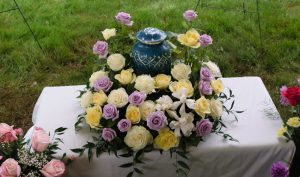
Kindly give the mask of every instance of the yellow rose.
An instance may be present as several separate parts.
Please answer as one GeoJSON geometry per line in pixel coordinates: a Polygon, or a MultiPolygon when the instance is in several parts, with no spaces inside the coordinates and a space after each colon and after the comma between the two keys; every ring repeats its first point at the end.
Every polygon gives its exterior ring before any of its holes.
{"type": "Polygon", "coordinates": [[[159,132],[159,134],[154,140],[154,147],[159,149],[166,150],[164,151],[171,149],[169,148],[177,147],[179,143],[179,139],[178,139],[173,131],[171,131],[168,127],[164,127],[166,128],[162,128],[159,132]]]}
{"type": "Polygon", "coordinates": [[[92,98],[92,103],[99,106],[102,106],[107,100],[108,99],[106,94],[105,94],[103,90],[101,90],[98,92],[93,93],[92,98]]]}
{"type": "Polygon", "coordinates": [[[130,68],[131,69],[123,70],[122,70],[120,74],[115,75],[115,79],[119,81],[122,85],[126,85],[134,82],[136,78],[136,76],[133,72],[134,70],[130,68]]]}
{"type": "Polygon", "coordinates": [[[136,124],[140,122],[141,118],[140,110],[137,106],[131,105],[129,105],[126,110],[126,114],[125,117],[130,120],[132,124],[136,124]]]}
{"type": "Polygon", "coordinates": [[[172,68],[171,73],[174,78],[178,80],[184,79],[188,80],[189,78],[190,73],[191,75],[191,67],[188,65],[181,63],[180,63],[176,65],[172,68]]]}
{"type": "Polygon", "coordinates": [[[278,136],[281,137],[283,137],[286,132],[287,134],[287,127],[281,127],[278,132],[278,136]]]}
{"type": "Polygon", "coordinates": [[[222,102],[218,99],[214,99],[214,98],[210,100],[210,104],[211,116],[215,119],[220,118],[222,116],[223,112],[223,106],[222,102]]]}
{"type": "Polygon", "coordinates": [[[200,99],[196,100],[195,105],[195,109],[196,113],[202,117],[203,119],[205,116],[205,114],[210,114],[211,112],[210,108],[210,104],[209,100],[207,100],[203,95],[200,99]]]}
{"type": "Polygon", "coordinates": [[[158,74],[155,78],[155,87],[158,89],[164,89],[168,87],[170,83],[171,79],[171,76],[163,74],[158,74]]]}
{"type": "Polygon", "coordinates": [[[169,86],[170,91],[174,93],[182,91],[180,90],[182,89],[186,89],[187,91],[187,97],[189,97],[193,96],[194,90],[194,89],[191,82],[188,80],[183,79],[175,82],[171,82],[171,84],[169,86]]]}
{"type": "Polygon", "coordinates": [[[89,124],[91,128],[96,128],[96,129],[100,127],[100,120],[102,116],[102,110],[100,106],[92,106],[94,107],[90,107],[86,109],[86,114],[85,119],[87,124],[89,124]]]}
{"type": "Polygon", "coordinates": [[[92,101],[92,92],[88,90],[88,91],[84,93],[81,97],[81,107],[84,108],[88,107],[91,103],[92,101]]]}
{"type": "Polygon", "coordinates": [[[154,80],[150,75],[141,75],[136,78],[134,88],[142,92],[146,92],[144,93],[150,94],[155,91],[154,80]]]}
{"type": "Polygon", "coordinates": [[[185,45],[192,48],[199,48],[201,45],[199,41],[200,34],[194,29],[192,29],[188,31],[184,34],[182,34],[178,35],[177,40],[183,45],[185,45]]]}
{"type": "Polygon", "coordinates": [[[137,151],[142,149],[153,142],[153,138],[151,134],[145,127],[141,126],[134,126],[130,129],[129,129],[124,139],[125,144],[130,147],[133,151],[137,151]]]}
{"type": "Polygon", "coordinates": [[[114,71],[118,71],[122,69],[125,65],[125,60],[124,56],[123,56],[120,54],[114,54],[110,55],[107,59],[107,63],[110,68],[114,71]]]}
{"type": "Polygon", "coordinates": [[[291,127],[297,128],[300,127],[300,118],[298,117],[291,117],[293,118],[289,118],[287,122],[287,126],[288,125],[291,127]]]}
{"type": "Polygon", "coordinates": [[[103,31],[102,32],[104,39],[107,40],[112,37],[116,35],[116,29],[114,28],[110,29],[106,29],[103,31]]]}
{"type": "Polygon", "coordinates": [[[224,91],[224,86],[221,80],[219,79],[217,80],[213,80],[211,81],[211,85],[213,89],[213,90],[217,95],[224,91]]]}
{"type": "Polygon", "coordinates": [[[108,73],[101,70],[100,71],[94,72],[89,79],[90,85],[90,87],[93,87],[95,85],[96,81],[100,79],[101,77],[108,76],[108,73]]]}
{"type": "Polygon", "coordinates": [[[147,118],[150,113],[155,112],[155,103],[153,101],[149,100],[145,101],[139,106],[139,107],[141,115],[141,118],[146,121],[147,118]]]}
{"type": "Polygon", "coordinates": [[[125,89],[124,88],[120,88],[118,89],[112,90],[109,95],[108,98],[107,102],[111,104],[117,105],[115,106],[118,108],[120,108],[125,106],[128,102],[128,94],[127,94],[125,89]]]}

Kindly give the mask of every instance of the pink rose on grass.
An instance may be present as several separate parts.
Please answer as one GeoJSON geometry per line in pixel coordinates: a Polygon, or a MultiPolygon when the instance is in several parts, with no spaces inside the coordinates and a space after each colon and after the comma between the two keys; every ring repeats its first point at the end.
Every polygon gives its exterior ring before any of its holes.
{"type": "Polygon", "coordinates": [[[201,67],[200,74],[200,78],[201,80],[210,81],[213,79],[213,75],[209,68],[205,67],[201,67]]]}
{"type": "Polygon", "coordinates": [[[5,160],[0,167],[0,177],[19,177],[21,172],[21,169],[19,165],[18,166],[18,162],[11,158],[10,158],[6,160],[5,160]]]}
{"type": "Polygon", "coordinates": [[[201,47],[205,47],[211,45],[213,41],[213,39],[211,38],[212,37],[206,34],[204,34],[200,36],[199,41],[201,45],[201,47]]]}
{"type": "Polygon", "coordinates": [[[108,43],[104,41],[98,41],[94,44],[93,49],[93,53],[99,55],[99,58],[106,58],[108,54],[108,43]]]}
{"type": "Polygon", "coordinates": [[[0,156],[0,162],[3,158],[3,156],[0,156]]]}
{"type": "Polygon", "coordinates": [[[196,125],[196,132],[197,136],[203,136],[207,135],[211,133],[212,127],[213,126],[211,122],[207,119],[202,119],[202,120],[197,122],[196,125]]]}
{"type": "Polygon", "coordinates": [[[33,149],[37,152],[43,152],[47,149],[49,144],[50,144],[50,139],[49,135],[44,129],[37,127],[36,127],[33,134],[32,139],[32,140],[31,144],[33,149]]]}
{"type": "Polygon", "coordinates": [[[118,129],[122,132],[127,132],[131,127],[131,121],[127,119],[121,119],[118,123],[117,125],[118,129]]]}
{"type": "Polygon", "coordinates": [[[212,95],[212,92],[213,90],[211,86],[210,81],[201,80],[199,84],[199,92],[203,95],[212,95]]]}
{"type": "Polygon", "coordinates": [[[17,135],[18,135],[16,131],[14,130],[12,126],[9,126],[9,125],[5,123],[1,123],[0,126],[0,142],[12,142],[18,140],[17,135]]]}
{"type": "Polygon", "coordinates": [[[285,106],[288,106],[289,104],[288,98],[284,95],[286,94],[288,87],[287,89],[287,85],[286,87],[285,85],[281,87],[280,90],[280,103],[285,106]]]}
{"type": "Polygon", "coordinates": [[[98,80],[95,82],[94,87],[96,91],[104,90],[102,91],[107,92],[108,92],[111,87],[112,87],[113,83],[109,78],[110,77],[104,76],[102,77],[98,80]]]}
{"type": "Polygon", "coordinates": [[[110,142],[111,141],[116,137],[116,133],[115,130],[114,130],[110,128],[104,128],[102,132],[102,138],[106,141],[110,142]]]}
{"type": "Polygon", "coordinates": [[[55,159],[53,159],[45,165],[40,172],[46,177],[60,177],[64,174],[65,170],[65,165],[62,161],[55,159]]]}
{"type": "Polygon", "coordinates": [[[119,111],[118,111],[116,106],[113,104],[106,104],[103,108],[103,112],[105,120],[106,119],[110,119],[114,120],[118,118],[119,118],[119,111]]]}
{"type": "Polygon", "coordinates": [[[125,12],[119,12],[115,17],[118,22],[127,26],[131,26],[133,25],[133,21],[131,19],[131,15],[125,12]]]}
{"type": "Polygon", "coordinates": [[[18,136],[22,136],[23,135],[23,131],[22,128],[19,128],[15,129],[15,131],[18,136]]]}
{"type": "Polygon", "coordinates": [[[150,129],[158,131],[163,128],[167,125],[167,118],[164,113],[165,112],[159,111],[155,111],[157,112],[153,112],[148,115],[147,120],[147,125],[150,129]]]}
{"type": "Polygon", "coordinates": [[[142,104],[145,100],[147,96],[147,94],[143,92],[135,91],[128,97],[130,98],[128,98],[130,103],[136,106],[138,106],[142,104]]]}
{"type": "Polygon", "coordinates": [[[192,21],[196,19],[198,15],[197,14],[194,10],[188,10],[183,13],[183,18],[184,16],[185,20],[190,21],[192,21]]]}

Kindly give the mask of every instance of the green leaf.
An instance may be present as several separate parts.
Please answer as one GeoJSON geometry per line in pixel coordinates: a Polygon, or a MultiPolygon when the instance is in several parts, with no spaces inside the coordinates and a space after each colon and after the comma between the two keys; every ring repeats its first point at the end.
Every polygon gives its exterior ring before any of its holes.
{"type": "Polygon", "coordinates": [[[176,153],[183,158],[188,160],[188,157],[187,157],[185,152],[177,151],[176,153]]]}
{"type": "Polygon", "coordinates": [[[62,133],[66,130],[68,129],[64,127],[60,127],[56,129],[55,132],[55,133],[59,134],[57,133],[62,133]]]}
{"type": "Polygon", "coordinates": [[[189,166],[185,163],[186,162],[181,161],[176,162],[182,167],[188,170],[190,170],[189,166]]]}
{"type": "Polygon", "coordinates": [[[242,113],[246,111],[244,111],[234,111],[237,113],[242,113]]]}
{"type": "Polygon", "coordinates": [[[134,171],[140,174],[144,174],[142,171],[137,168],[134,168],[134,171]]]}
{"type": "Polygon", "coordinates": [[[118,156],[129,158],[127,157],[130,157],[133,155],[130,153],[126,153],[128,154],[122,154],[118,156]]]}
{"type": "Polygon", "coordinates": [[[187,177],[187,173],[182,169],[179,169],[175,171],[179,174],[180,174],[180,173],[184,175],[186,177],[187,177]]]}
{"type": "Polygon", "coordinates": [[[229,110],[233,110],[232,109],[234,105],[235,101],[233,101],[229,110]]]}
{"type": "Polygon", "coordinates": [[[132,177],[133,175],[133,171],[132,171],[128,173],[126,177],[132,177]]]}
{"type": "Polygon", "coordinates": [[[119,167],[123,168],[127,168],[133,166],[135,164],[132,162],[128,163],[126,163],[119,166],[119,167]]]}

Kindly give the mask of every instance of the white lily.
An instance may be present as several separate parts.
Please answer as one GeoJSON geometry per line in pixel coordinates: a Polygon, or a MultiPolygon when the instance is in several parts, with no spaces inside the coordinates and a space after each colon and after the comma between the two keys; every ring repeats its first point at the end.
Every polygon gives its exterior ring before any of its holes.
{"type": "Polygon", "coordinates": [[[168,113],[170,117],[171,117],[177,120],[176,121],[174,120],[169,123],[170,128],[174,130],[174,132],[177,137],[181,137],[181,133],[179,132],[182,132],[185,137],[187,137],[191,135],[193,130],[194,130],[194,126],[193,122],[194,118],[194,114],[190,112],[191,113],[188,113],[180,111],[180,113],[181,117],[179,117],[175,111],[167,110],[168,113]]]}
{"type": "Polygon", "coordinates": [[[176,92],[172,94],[175,98],[179,99],[179,101],[174,102],[172,108],[170,109],[174,110],[178,110],[177,109],[181,104],[180,110],[181,112],[185,112],[185,104],[188,108],[193,109],[194,109],[195,105],[195,100],[193,99],[187,99],[187,91],[186,89],[182,89],[178,92],[176,92]]]}

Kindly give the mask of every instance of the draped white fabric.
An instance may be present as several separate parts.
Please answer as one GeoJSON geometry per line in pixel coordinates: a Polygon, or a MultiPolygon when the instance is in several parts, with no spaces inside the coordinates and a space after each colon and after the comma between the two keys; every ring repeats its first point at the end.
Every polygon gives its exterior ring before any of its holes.
{"type": "MultiPolygon", "coordinates": [[[[281,139],[277,138],[277,131],[282,126],[282,121],[262,81],[259,77],[241,77],[239,78],[222,78],[225,85],[233,90],[235,97],[235,110],[245,110],[243,114],[238,114],[239,121],[235,123],[235,119],[231,116],[225,116],[224,121],[228,128],[224,131],[239,140],[239,143],[228,141],[224,141],[223,137],[213,134],[205,137],[205,142],[201,142],[198,146],[190,148],[189,159],[188,163],[191,169],[189,176],[196,177],[270,177],[270,168],[273,163],[279,160],[290,161],[295,153],[295,146],[293,142],[287,142],[281,139]]],[[[78,90],[84,89],[84,86],[67,86],[65,87],[46,87],[39,98],[33,113],[33,119],[34,125],[42,127],[53,134],[55,129],[62,126],[68,128],[66,132],[62,137],[64,143],[59,147],[63,150],[57,153],[61,156],[63,152],[67,152],[68,156],[72,155],[71,149],[80,147],[90,140],[92,136],[87,125],[78,132],[75,131],[74,124],[77,119],[77,115],[83,112],[78,98],[76,98],[79,94],[78,90]]],[[[115,177],[126,176],[130,169],[123,169],[117,166],[127,162],[131,162],[131,158],[118,157],[104,153],[99,157],[94,159],[89,163],[86,156],[79,158],[68,167],[66,176],[77,177],[115,177]]],[[[176,176],[174,166],[175,158],[170,159],[170,154],[167,152],[162,155],[156,151],[148,153],[143,157],[147,163],[137,167],[144,171],[144,177],[152,177],[157,176],[172,177],[176,176]]],[[[30,137],[31,132],[29,131],[26,137],[30,137]]]]}

